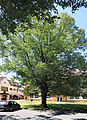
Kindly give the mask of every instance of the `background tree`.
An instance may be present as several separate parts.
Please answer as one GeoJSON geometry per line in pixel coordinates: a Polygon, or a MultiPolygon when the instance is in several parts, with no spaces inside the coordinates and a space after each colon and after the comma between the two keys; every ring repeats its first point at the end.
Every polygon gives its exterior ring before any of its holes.
{"type": "Polygon", "coordinates": [[[3,34],[8,34],[8,31],[11,31],[13,33],[17,25],[18,24],[26,22],[28,22],[28,25],[31,26],[30,21],[30,16],[37,16],[38,20],[42,15],[42,17],[46,16],[46,15],[50,17],[51,10],[52,11],[53,11],[57,13],[58,12],[57,7],[58,5],[62,7],[62,8],[71,7],[72,11],[74,11],[83,6],[86,7],[87,7],[87,1],[85,0],[1,0],[0,3],[0,28],[3,34]]]}
{"type": "MultiPolygon", "coordinates": [[[[70,83],[74,83],[76,81],[72,78],[77,77],[74,75],[70,77],[70,74],[66,74],[66,77],[63,71],[67,68],[76,68],[82,70],[86,64],[84,56],[82,56],[80,52],[77,55],[77,50],[79,51],[83,49],[85,49],[86,41],[85,36],[84,29],[80,29],[76,27],[74,19],[67,14],[63,13],[60,15],[61,19],[55,19],[55,23],[49,24],[51,23],[46,22],[43,20],[38,21],[36,17],[35,17],[31,19],[32,27],[32,28],[26,30],[26,31],[20,27],[16,28],[16,33],[13,35],[9,33],[9,40],[5,39],[2,35],[1,41],[2,40],[1,44],[6,49],[2,49],[3,61],[4,59],[3,65],[1,65],[2,70],[7,71],[12,71],[16,72],[19,78],[24,82],[26,81],[29,82],[29,85],[32,85],[40,89],[41,93],[42,101],[42,107],[47,107],[46,102],[46,100],[47,94],[53,91],[57,90],[53,88],[55,85],[60,86],[58,90],[58,93],[70,95],[74,89],[79,87],[78,84],[80,80],[75,83],[78,83],[74,86],[70,83]],[[65,89],[61,89],[68,85],[68,91],[71,87],[70,93],[68,93],[65,89]],[[64,80],[66,80],[64,85],[64,80]],[[63,76],[64,74],[64,78],[63,80],[63,76]]],[[[27,26],[26,22],[24,25],[27,26]]],[[[79,91],[75,91],[74,94],[77,92],[79,91]]]]}

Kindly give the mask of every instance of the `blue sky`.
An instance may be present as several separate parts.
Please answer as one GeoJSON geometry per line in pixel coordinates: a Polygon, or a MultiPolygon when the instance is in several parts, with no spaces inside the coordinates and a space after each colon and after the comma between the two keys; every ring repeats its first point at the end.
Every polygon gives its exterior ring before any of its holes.
{"type": "Polygon", "coordinates": [[[86,29],[85,30],[85,34],[87,38],[87,8],[81,7],[83,8],[78,8],[80,9],[74,12],[76,13],[72,13],[70,8],[67,8],[63,10],[60,6],[58,6],[58,10],[59,14],[62,12],[66,12],[75,19],[75,20],[77,27],[82,28],[86,29]]]}

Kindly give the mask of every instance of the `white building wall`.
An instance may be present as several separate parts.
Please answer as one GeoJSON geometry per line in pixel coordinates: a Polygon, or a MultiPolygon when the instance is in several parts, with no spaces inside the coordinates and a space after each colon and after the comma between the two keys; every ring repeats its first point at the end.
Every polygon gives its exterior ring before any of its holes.
{"type": "MultiPolygon", "coordinates": [[[[20,88],[16,86],[12,86],[8,80],[9,79],[5,78],[4,79],[0,81],[0,92],[1,93],[4,93],[4,91],[1,90],[1,87],[7,87],[8,89],[8,91],[5,91],[5,93],[8,93],[9,95],[7,95],[7,99],[9,100],[11,94],[12,95],[23,95],[23,92],[21,92],[25,89],[22,87],[20,88]]],[[[0,94],[0,100],[1,100],[2,95],[0,94]]]]}

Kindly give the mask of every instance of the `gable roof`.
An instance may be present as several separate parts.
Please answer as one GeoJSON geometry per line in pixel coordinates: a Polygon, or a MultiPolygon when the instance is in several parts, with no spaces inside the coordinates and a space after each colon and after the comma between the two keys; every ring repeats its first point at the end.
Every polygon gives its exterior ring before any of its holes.
{"type": "Polygon", "coordinates": [[[14,81],[8,80],[11,85],[16,86],[20,86],[19,83],[14,81]]]}
{"type": "Polygon", "coordinates": [[[5,77],[0,77],[0,82],[5,79],[9,82],[10,86],[11,84],[7,78],[5,77]]]}
{"type": "Polygon", "coordinates": [[[5,77],[0,77],[0,81],[2,81],[4,78],[8,79],[5,77]]]}
{"type": "Polygon", "coordinates": [[[0,81],[5,80],[3,79],[7,79],[7,81],[8,81],[10,85],[15,86],[19,86],[21,85],[17,82],[9,80],[5,77],[0,77],[0,81]]]}

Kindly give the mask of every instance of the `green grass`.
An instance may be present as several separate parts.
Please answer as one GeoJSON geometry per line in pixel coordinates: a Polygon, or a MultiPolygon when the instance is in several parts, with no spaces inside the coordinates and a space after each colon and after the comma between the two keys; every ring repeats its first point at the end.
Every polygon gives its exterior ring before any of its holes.
{"type": "Polygon", "coordinates": [[[73,110],[87,110],[87,104],[82,104],[84,103],[80,104],[82,103],[60,103],[54,104],[50,103],[52,104],[48,104],[48,108],[54,110],[70,110],[68,111],[73,110]]]}
{"type": "MultiPolygon", "coordinates": [[[[62,103],[56,102],[48,102],[47,105],[48,105],[48,109],[51,110],[68,110],[69,111],[74,110],[87,111],[87,103],[83,102],[85,103],[79,103],[65,102],[60,102],[62,103]]],[[[18,102],[21,106],[22,108],[29,109],[41,109],[40,106],[41,103],[40,102],[36,102],[22,101],[18,101],[18,102]]]]}
{"type": "Polygon", "coordinates": [[[17,101],[21,106],[21,108],[30,109],[35,109],[40,108],[40,104],[42,104],[40,102],[36,102],[26,101],[17,101]]]}

